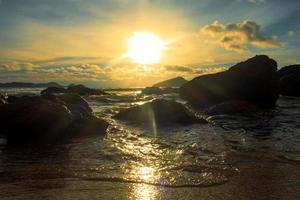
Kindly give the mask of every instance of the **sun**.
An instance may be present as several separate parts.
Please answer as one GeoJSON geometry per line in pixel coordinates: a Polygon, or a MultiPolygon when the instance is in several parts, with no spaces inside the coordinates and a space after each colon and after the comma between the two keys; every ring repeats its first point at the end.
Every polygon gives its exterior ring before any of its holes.
{"type": "Polygon", "coordinates": [[[156,63],[160,60],[161,54],[164,49],[166,44],[156,35],[152,33],[148,32],[135,32],[132,36],[128,38],[128,50],[127,55],[132,61],[132,62],[140,64],[152,64],[156,63]]]}

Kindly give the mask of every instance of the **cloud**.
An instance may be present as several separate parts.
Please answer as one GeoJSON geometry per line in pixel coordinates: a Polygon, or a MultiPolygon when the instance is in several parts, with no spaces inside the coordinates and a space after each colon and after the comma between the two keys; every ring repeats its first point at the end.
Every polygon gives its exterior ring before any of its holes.
{"type": "Polygon", "coordinates": [[[168,71],[174,71],[181,72],[192,73],[193,71],[194,70],[190,67],[184,66],[171,66],[167,65],[169,66],[165,66],[165,69],[168,71]]]}
{"type": "Polygon", "coordinates": [[[257,4],[266,3],[266,0],[234,0],[237,2],[247,2],[253,4],[257,4]]]}
{"type": "Polygon", "coordinates": [[[295,31],[288,31],[288,36],[293,37],[295,35],[295,31]]]}
{"type": "Polygon", "coordinates": [[[300,34],[300,30],[291,30],[286,33],[286,35],[290,37],[298,37],[300,34]]]}
{"type": "Polygon", "coordinates": [[[202,34],[209,35],[214,38],[218,38],[219,44],[226,49],[231,50],[237,51],[239,52],[247,50],[247,45],[251,45],[260,48],[278,48],[282,46],[282,45],[274,36],[270,35],[263,34],[260,29],[260,25],[253,21],[246,20],[236,24],[231,24],[225,25],[217,21],[216,21],[209,25],[203,27],[200,32],[202,34]]]}
{"type": "Polygon", "coordinates": [[[31,63],[25,63],[15,62],[11,62],[13,63],[5,64],[1,64],[0,62],[0,71],[3,72],[18,72],[33,71],[35,67],[38,67],[35,64],[31,63]]]}
{"type": "Polygon", "coordinates": [[[103,66],[100,64],[60,64],[48,65],[49,61],[35,63],[15,61],[14,62],[0,63],[0,78],[1,82],[21,81],[30,82],[38,82],[53,81],[65,84],[76,83],[81,83],[96,87],[133,87],[148,86],[160,81],[178,76],[182,76],[189,79],[202,74],[214,73],[227,69],[223,67],[204,67],[200,66],[166,65],[159,65],[159,64],[151,66],[135,65],[129,63],[125,64],[123,63],[107,66],[103,66]]]}
{"type": "Polygon", "coordinates": [[[190,77],[206,74],[216,73],[219,72],[224,71],[228,68],[227,67],[219,66],[164,66],[165,70],[169,72],[173,72],[178,74],[173,74],[176,75],[180,76],[184,75],[190,77]]]}
{"type": "Polygon", "coordinates": [[[30,77],[34,74],[36,79],[37,77],[42,78],[56,77],[62,80],[70,80],[70,81],[82,79],[100,79],[107,76],[104,68],[98,65],[92,64],[70,65],[44,66],[40,64],[27,63],[15,62],[9,63],[0,63],[0,71],[2,75],[15,75],[21,77],[30,77]]]}
{"type": "Polygon", "coordinates": [[[246,0],[250,3],[257,4],[261,3],[265,3],[265,0],[246,0]]]}
{"type": "Polygon", "coordinates": [[[198,68],[194,70],[194,73],[198,75],[211,74],[220,72],[224,71],[228,69],[228,67],[220,66],[210,66],[206,67],[198,67],[198,68]]]}

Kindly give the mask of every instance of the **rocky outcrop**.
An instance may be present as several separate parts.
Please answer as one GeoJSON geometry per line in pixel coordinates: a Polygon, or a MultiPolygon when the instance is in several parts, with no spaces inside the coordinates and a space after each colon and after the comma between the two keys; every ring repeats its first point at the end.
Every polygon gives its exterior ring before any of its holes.
{"type": "Polygon", "coordinates": [[[175,78],[169,79],[158,83],[153,85],[152,87],[181,87],[184,83],[189,82],[182,77],[177,77],[175,78]]]}
{"type": "Polygon", "coordinates": [[[57,94],[68,93],[68,92],[65,88],[59,87],[49,87],[41,91],[41,94],[57,94]]]}
{"type": "Polygon", "coordinates": [[[36,83],[20,82],[11,82],[9,83],[0,83],[0,88],[38,88],[55,87],[63,87],[63,86],[55,82],[43,83],[36,83]]]}
{"type": "Polygon", "coordinates": [[[146,103],[142,105],[132,107],[125,110],[119,112],[114,118],[128,121],[138,123],[145,123],[150,126],[154,125],[159,126],[177,124],[181,124],[183,125],[195,123],[205,123],[205,120],[196,118],[194,115],[181,104],[176,102],[160,99],[158,99],[151,102],[146,103]]]}
{"type": "Polygon", "coordinates": [[[244,101],[259,107],[266,108],[270,108],[274,107],[278,98],[278,90],[279,80],[277,72],[277,65],[276,61],[264,55],[256,56],[233,66],[227,71],[214,74],[200,76],[185,84],[180,89],[180,97],[196,106],[209,107],[227,101],[244,101]]]}
{"type": "Polygon", "coordinates": [[[9,144],[17,144],[43,142],[50,143],[55,142],[59,142],[79,137],[85,137],[91,134],[104,134],[108,126],[107,122],[94,116],[91,109],[86,101],[79,96],[74,94],[65,94],[56,96],[52,95],[32,96],[27,96],[12,98],[11,102],[0,107],[0,132],[6,136],[9,144]]]}
{"type": "Polygon", "coordinates": [[[164,87],[166,88],[162,88],[162,90],[164,94],[179,93],[179,88],[169,87],[164,87]]]}
{"type": "Polygon", "coordinates": [[[147,87],[142,90],[142,94],[149,95],[154,94],[159,95],[163,94],[163,90],[161,88],[157,87],[147,87]]]}
{"type": "Polygon", "coordinates": [[[290,66],[284,67],[279,70],[278,73],[280,78],[279,91],[281,95],[288,96],[293,96],[300,97],[300,65],[292,65],[290,66]]]}
{"type": "Polygon", "coordinates": [[[205,114],[212,115],[231,114],[244,114],[256,112],[262,111],[260,110],[262,109],[248,102],[240,101],[226,101],[228,102],[223,102],[219,104],[217,104],[209,108],[205,111],[205,114]]]}
{"type": "Polygon", "coordinates": [[[81,96],[98,95],[108,95],[108,93],[104,92],[105,91],[99,89],[95,89],[89,88],[83,85],[70,85],[67,89],[58,87],[50,87],[42,91],[41,94],[59,94],[64,93],[77,94],[81,96]]]}
{"type": "Polygon", "coordinates": [[[6,101],[5,96],[0,93],[0,106],[6,104],[6,101]]]}
{"type": "Polygon", "coordinates": [[[147,87],[142,90],[142,94],[149,95],[160,95],[165,94],[178,93],[179,91],[179,89],[178,88],[164,87],[166,88],[152,87],[147,87]]]}
{"type": "Polygon", "coordinates": [[[282,68],[278,70],[279,77],[281,78],[288,75],[295,74],[300,74],[300,65],[289,65],[291,66],[287,66],[282,68]]]}
{"type": "Polygon", "coordinates": [[[92,89],[87,87],[83,85],[71,85],[73,86],[69,86],[67,90],[68,90],[69,93],[74,93],[82,96],[87,95],[107,95],[107,93],[102,90],[98,89],[92,89]]]}

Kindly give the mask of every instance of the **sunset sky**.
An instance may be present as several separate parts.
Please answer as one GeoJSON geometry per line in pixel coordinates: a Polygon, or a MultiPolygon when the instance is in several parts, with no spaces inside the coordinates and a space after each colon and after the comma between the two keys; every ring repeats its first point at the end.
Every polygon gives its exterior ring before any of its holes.
{"type": "MultiPolygon", "coordinates": [[[[0,0],[0,82],[22,81],[31,82],[43,82],[56,81],[63,84],[80,83],[95,87],[123,87],[146,86],[164,79],[180,75],[186,78],[191,78],[201,74],[220,71],[234,63],[258,54],[266,54],[278,61],[279,67],[290,64],[300,63],[300,0],[165,0],[0,0]],[[136,33],[145,33],[153,35],[162,42],[163,46],[159,52],[159,58],[155,63],[147,64],[137,62],[132,56],[128,56],[130,42],[136,33]]],[[[146,42],[137,43],[146,49],[154,43],[145,38],[146,42]]]]}

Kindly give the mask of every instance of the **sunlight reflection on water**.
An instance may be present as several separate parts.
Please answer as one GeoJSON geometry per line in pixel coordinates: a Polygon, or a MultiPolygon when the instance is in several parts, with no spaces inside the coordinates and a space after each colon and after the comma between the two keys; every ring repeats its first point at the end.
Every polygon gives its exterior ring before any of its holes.
{"type": "MultiPolygon", "coordinates": [[[[136,184],[133,188],[131,199],[147,200],[154,199],[155,199],[155,197],[158,193],[157,188],[147,184],[136,184]]],[[[155,182],[160,177],[156,170],[154,168],[148,167],[136,167],[138,168],[134,169],[134,173],[140,178],[137,178],[141,180],[144,182],[155,182]]]]}
{"type": "MultiPolygon", "coordinates": [[[[146,200],[155,199],[158,194],[158,188],[148,184],[148,183],[152,183],[154,184],[159,183],[160,178],[160,174],[159,169],[155,164],[155,162],[151,162],[152,158],[148,155],[153,151],[153,147],[150,145],[145,144],[144,146],[137,146],[139,147],[129,144],[123,148],[123,152],[124,151],[128,153],[129,150],[131,153],[134,152],[135,156],[139,156],[143,158],[143,162],[139,163],[129,162],[125,168],[126,170],[126,167],[128,171],[124,173],[129,174],[129,178],[134,180],[138,180],[139,184],[135,184],[132,188],[131,196],[128,198],[131,199],[146,200]]],[[[145,142],[147,141],[142,141],[145,142]]]]}
{"type": "Polygon", "coordinates": [[[158,192],[156,188],[150,185],[144,184],[136,184],[138,185],[134,185],[133,188],[130,199],[145,200],[157,199],[156,198],[156,197],[158,194],[158,192]]]}
{"type": "Polygon", "coordinates": [[[151,181],[151,179],[153,179],[155,174],[154,173],[154,169],[150,167],[142,167],[137,169],[137,173],[140,177],[142,180],[147,181],[151,181]]]}
{"type": "MultiPolygon", "coordinates": [[[[140,183],[134,184],[132,185],[130,194],[129,199],[145,200],[160,199],[167,186],[171,186],[170,185],[167,180],[170,175],[169,173],[163,173],[160,169],[159,167],[154,167],[144,166],[142,167],[137,167],[132,169],[133,174],[135,174],[136,178],[136,179],[140,180],[140,183]],[[150,184],[153,183],[154,185],[150,184]]],[[[171,178],[169,181],[172,180],[171,178]]]]}
{"type": "Polygon", "coordinates": [[[119,145],[118,148],[126,155],[130,155],[135,158],[139,160],[137,163],[134,159],[129,160],[123,164],[122,168],[124,172],[125,177],[132,180],[137,180],[138,182],[155,184],[159,182],[160,178],[160,174],[159,169],[161,164],[158,158],[159,151],[156,146],[151,144],[150,141],[139,139],[140,145],[136,145],[132,143],[130,143],[123,145],[119,145]]]}

